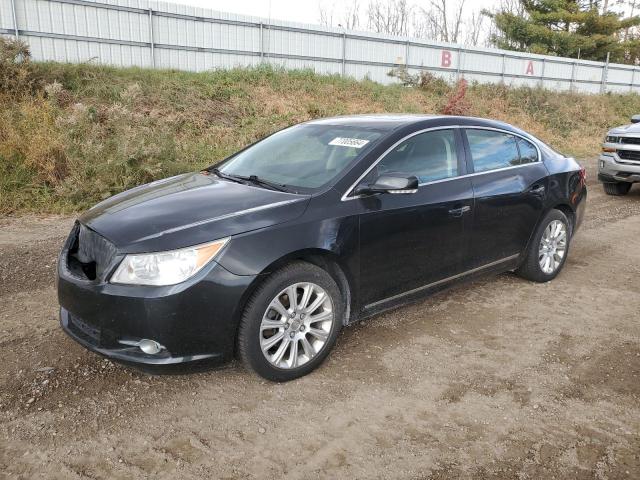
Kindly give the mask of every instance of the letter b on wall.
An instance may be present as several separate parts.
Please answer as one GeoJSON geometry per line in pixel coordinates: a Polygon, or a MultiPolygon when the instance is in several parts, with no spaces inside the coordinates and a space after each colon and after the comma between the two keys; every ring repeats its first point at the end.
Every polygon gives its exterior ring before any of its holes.
{"type": "Polygon", "coordinates": [[[452,60],[452,56],[450,51],[446,50],[442,50],[441,57],[441,67],[445,67],[446,68],[451,67],[452,60]]]}

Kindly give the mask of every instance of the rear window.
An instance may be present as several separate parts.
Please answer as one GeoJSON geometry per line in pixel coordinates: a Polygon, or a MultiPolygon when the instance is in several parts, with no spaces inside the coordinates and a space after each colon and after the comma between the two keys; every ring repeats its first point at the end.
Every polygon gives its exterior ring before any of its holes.
{"type": "Polygon", "coordinates": [[[519,148],[520,156],[520,164],[524,164],[531,163],[538,161],[538,152],[535,146],[530,142],[521,138],[517,137],[517,143],[519,148]]]}

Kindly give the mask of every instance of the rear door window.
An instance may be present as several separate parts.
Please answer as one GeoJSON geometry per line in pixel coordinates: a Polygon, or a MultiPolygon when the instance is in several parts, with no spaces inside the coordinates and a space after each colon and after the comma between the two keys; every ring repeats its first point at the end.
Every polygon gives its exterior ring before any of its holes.
{"type": "Polygon", "coordinates": [[[516,137],[512,135],[492,130],[467,129],[466,133],[475,172],[481,172],[516,166],[520,164],[520,155],[516,141],[516,137]]]}

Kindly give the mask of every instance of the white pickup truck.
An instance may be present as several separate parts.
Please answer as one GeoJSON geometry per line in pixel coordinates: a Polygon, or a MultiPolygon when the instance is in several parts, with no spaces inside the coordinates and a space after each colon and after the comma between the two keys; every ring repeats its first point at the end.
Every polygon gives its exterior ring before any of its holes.
{"type": "Polygon", "coordinates": [[[620,196],[628,193],[633,183],[640,182],[640,115],[633,115],[630,124],[614,128],[608,132],[602,147],[602,152],[599,159],[598,168],[598,180],[603,183],[606,194],[620,196]]]}

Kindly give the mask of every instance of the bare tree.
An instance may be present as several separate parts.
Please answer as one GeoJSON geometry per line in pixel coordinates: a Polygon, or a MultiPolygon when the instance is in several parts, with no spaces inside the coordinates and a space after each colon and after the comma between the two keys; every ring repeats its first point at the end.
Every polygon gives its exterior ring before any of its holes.
{"type": "Polygon", "coordinates": [[[328,8],[320,3],[319,8],[319,21],[321,25],[329,27],[333,26],[333,16],[334,8],[328,8]]]}
{"type": "Polygon", "coordinates": [[[449,15],[447,0],[432,0],[432,6],[440,21],[441,29],[441,37],[442,41],[456,43],[458,42],[460,34],[462,22],[462,16],[465,0],[461,1],[455,10],[453,16],[449,15]]]}
{"type": "MultiPolygon", "coordinates": [[[[332,3],[321,3],[319,9],[319,19],[321,24],[328,26],[339,26],[349,29],[365,27],[376,32],[400,36],[413,36],[446,42],[474,45],[487,44],[492,24],[479,8],[469,8],[467,0],[430,0],[427,7],[418,8],[412,0],[369,0],[368,5],[366,0],[333,0],[332,3]],[[365,4],[366,26],[364,24],[361,13],[361,1],[365,4]]],[[[502,4],[514,9],[521,8],[521,0],[502,0],[502,4]]]]}
{"type": "MultiPolygon", "coordinates": [[[[495,12],[495,11],[506,12],[510,13],[517,16],[522,16],[525,14],[524,3],[520,0],[501,0],[499,4],[494,9],[490,11],[495,12]]],[[[490,10],[483,10],[484,11],[489,11],[490,10]]]]}
{"type": "Polygon", "coordinates": [[[360,5],[358,0],[352,0],[350,4],[346,5],[345,10],[343,16],[343,20],[342,25],[345,29],[352,30],[358,28],[360,24],[360,5]]]}
{"type": "Polygon", "coordinates": [[[481,41],[484,40],[485,25],[487,17],[480,11],[473,11],[466,22],[465,21],[466,26],[465,45],[477,46],[480,45],[481,41]]]}
{"type": "Polygon", "coordinates": [[[409,22],[413,9],[412,7],[408,5],[407,0],[372,0],[369,4],[367,15],[368,19],[368,27],[378,33],[385,33],[391,35],[404,36],[408,36],[409,32],[409,22]]]}
{"type": "Polygon", "coordinates": [[[359,0],[351,0],[351,2],[345,2],[341,3],[341,9],[344,11],[336,13],[336,4],[334,3],[329,6],[322,4],[319,5],[319,20],[321,25],[332,27],[337,25],[346,29],[355,29],[359,27],[360,23],[360,5],[359,0]]]}
{"type": "Polygon", "coordinates": [[[412,21],[413,21],[412,25],[413,33],[416,37],[434,40],[441,40],[441,27],[436,16],[431,9],[426,9],[421,7],[416,15],[413,16],[412,21]]]}
{"type": "Polygon", "coordinates": [[[463,13],[466,0],[461,0],[454,4],[451,0],[432,0],[429,8],[420,8],[420,14],[414,22],[414,30],[417,36],[438,40],[444,42],[458,43],[461,38],[461,34],[463,27],[463,13]]]}

